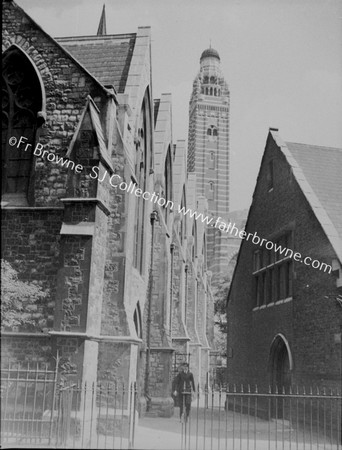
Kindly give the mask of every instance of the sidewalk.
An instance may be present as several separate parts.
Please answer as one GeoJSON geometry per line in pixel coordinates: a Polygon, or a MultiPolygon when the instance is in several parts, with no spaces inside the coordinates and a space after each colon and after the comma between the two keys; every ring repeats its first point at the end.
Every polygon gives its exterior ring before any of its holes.
{"type": "Polygon", "coordinates": [[[139,419],[135,437],[135,449],[144,450],[250,450],[288,450],[292,449],[301,450],[307,450],[314,448],[318,450],[324,450],[336,449],[336,445],[320,443],[313,439],[311,447],[309,439],[304,442],[302,438],[298,439],[288,425],[282,426],[272,421],[271,428],[271,433],[269,434],[270,423],[262,420],[258,421],[255,428],[248,426],[248,416],[236,414],[234,418],[228,413],[227,423],[225,412],[221,412],[221,418],[216,414],[212,417],[207,409],[206,428],[204,426],[202,409],[202,418],[197,424],[195,409],[193,409],[192,418],[186,432],[186,447],[184,425],[181,424],[178,415],[179,411],[176,407],[175,414],[172,418],[152,418],[146,417],[139,419]],[[292,439],[291,444],[289,440],[290,435],[292,439]]]}

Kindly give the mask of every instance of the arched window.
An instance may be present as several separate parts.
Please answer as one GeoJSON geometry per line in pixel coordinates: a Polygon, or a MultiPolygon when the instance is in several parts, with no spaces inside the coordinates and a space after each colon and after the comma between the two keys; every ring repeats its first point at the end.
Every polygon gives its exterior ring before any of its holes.
{"type": "MultiPolygon", "coordinates": [[[[186,216],[183,214],[181,217],[179,233],[179,237],[181,244],[182,246],[185,238],[186,228],[186,216]]],[[[183,208],[183,206],[186,210],[186,203],[185,188],[183,185],[183,190],[181,204],[181,208],[183,208]]]]}
{"type": "MultiPolygon", "coordinates": [[[[150,120],[148,104],[148,97],[146,93],[139,117],[137,135],[135,142],[136,146],[135,173],[138,187],[144,192],[146,191],[149,172],[151,153],[150,149],[151,145],[150,120]]],[[[141,272],[143,271],[143,261],[145,241],[145,234],[144,229],[146,210],[146,201],[141,197],[136,197],[135,229],[134,237],[135,237],[133,261],[134,266],[141,272]]]]}
{"type": "Polygon", "coordinates": [[[207,136],[209,136],[209,140],[212,140],[211,136],[216,137],[218,136],[218,132],[216,127],[213,125],[211,125],[207,130],[207,136]]]}
{"type": "Polygon", "coordinates": [[[169,147],[165,161],[164,171],[165,193],[165,198],[166,202],[164,206],[164,214],[166,225],[168,222],[168,220],[170,212],[170,205],[172,205],[172,192],[172,172],[171,155],[171,151],[170,147],[169,147]]]}
{"type": "Polygon", "coordinates": [[[138,301],[134,312],[133,317],[134,324],[137,336],[137,337],[141,339],[142,337],[142,323],[140,305],[138,301]]]}
{"type": "Polygon", "coordinates": [[[214,169],[215,167],[215,156],[214,152],[210,152],[210,156],[209,167],[210,169],[214,169]]]}
{"type": "Polygon", "coordinates": [[[218,89],[214,88],[214,96],[217,96],[217,90],[218,89]]]}
{"type": "Polygon", "coordinates": [[[211,86],[210,91],[210,95],[213,95],[213,88],[211,86]]]}
{"type": "Polygon", "coordinates": [[[209,89],[210,88],[206,87],[206,95],[209,95],[209,89]]]}
{"type": "Polygon", "coordinates": [[[2,121],[3,140],[2,145],[2,188],[3,200],[15,205],[23,205],[28,203],[28,197],[33,155],[33,150],[35,143],[37,130],[42,123],[37,114],[42,108],[42,92],[40,82],[36,72],[30,61],[19,48],[11,48],[4,55],[3,60],[2,83],[2,102],[3,106],[2,121]],[[18,144],[21,137],[23,142],[19,147],[10,145],[8,140],[12,137],[16,137],[18,144]],[[32,145],[24,151],[28,143],[32,145]]]}

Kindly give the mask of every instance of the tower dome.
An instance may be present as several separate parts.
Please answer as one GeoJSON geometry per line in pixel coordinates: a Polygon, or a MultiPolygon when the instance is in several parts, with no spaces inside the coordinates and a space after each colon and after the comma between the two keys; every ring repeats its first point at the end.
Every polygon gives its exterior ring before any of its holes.
{"type": "Polygon", "coordinates": [[[213,57],[218,59],[220,62],[220,57],[217,51],[211,47],[203,51],[201,57],[200,56],[200,61],[201,61],[205,58],[209,57],[213,57]]]}

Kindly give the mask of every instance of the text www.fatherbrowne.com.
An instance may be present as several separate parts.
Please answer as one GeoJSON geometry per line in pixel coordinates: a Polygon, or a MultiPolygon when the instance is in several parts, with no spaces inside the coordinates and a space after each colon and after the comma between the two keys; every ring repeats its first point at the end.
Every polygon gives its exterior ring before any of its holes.
{"type": "MultiPolygon", "coordinates": [[[[299,252],[295,252],[291,249],[278,244],[264,238],[260,238],[256,232],[252,233],[248,233],[244,230],[239,230],[234,223],[225,223],[219,216],[216,220],[214,218],[177,204],[177,212],[200,221],[206,225],[220,230],[221,231],[247,241],[249,240],[254,244],[265,248],[270,251],[272,250],[284,258],[292,258],[297,262],[302,263],[330,274],[332,270],[332,266],[318,260],[315,260],[308,256],[304,257],[299,252]]],[[[96,179],[101,183],[107,180],[111,186],[149,201],[162,207],[168,208],[172,211],[175,210],[175,203],[171,200],[167,200],[158,194],[160,193],[144,191],[131,181],[128,184],[117,174],[110,175],[106,170],[100,179],[99,166],[93,166],[88,175],[92,179],[96,179]]],[[[84,168],[81,164],[77,164],[68,158],[64,158],[52,152],[43,149],[43,144],[37,143],[34,149],[33,154],[54,163],[79,173],[83,172],[84,168]]],[[[27,143],[27,138],[22,136],[19,139],[13,136],[9,140],[9,144],[18,148],[25,145],[24,151],[27,151],[32,145],[27,143]]]]}

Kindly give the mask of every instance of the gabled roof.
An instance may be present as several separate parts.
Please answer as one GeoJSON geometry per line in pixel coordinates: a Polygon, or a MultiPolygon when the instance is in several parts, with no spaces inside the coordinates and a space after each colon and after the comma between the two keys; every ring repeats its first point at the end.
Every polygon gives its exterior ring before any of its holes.
{"type": "Polygon", "coordinates": [[[70,157],[76,141],[80,131],[85,117],[87,113],[89,113],[92,126],[96,135],[98,143],[99,149],[99,158],[107,167],[112,173],[114,172],[111,160],[108,153],[107,147],[105,141],[100,119],[99,115],[99,111],[97,107],[92,98],[88,94],[86,104],[73,137],[69,145],[69,148],[66,155],[68,158],[70,157]]]}
{"type": "MultiPolygon", "coordinates": [[[[336,148],[294,143],[285,143],[280,137],[277,129],[270,128],[265,150],[271,136],[285,157],[292,170],[293,175],[311,207],[317,219],[320,223],[336,254],[341,264],[342,262],[342,149],[336,148]]],[[[241,252],[243,245],[243,240],[242,242],[229,289],[227,300],[228,303],[239,263],[241,252]]],[[[253,206],[254,199],[259,180],[261,169],[260,167],[253,196],[253,201],[248,213],[247,222],[245,228],[247,228],[253,206]]],[[[265,152],[262,161],[264,160],[265,152]]]]}
{"type": "Polygon", "coordinates": [[[71,37],[64,37],[56,38],[57,41],[99,81],[103,86],[114,86],[118,93],[124,93],[133,52],[135,46],[136,36],[135,32],[130,34],[71,37]]]}
{"type": "Polygon", "coordinates": [[[294,176],[330,242],[338,258],[342,263],[342,149],[294,143],[287,143],[283,142],[276,131],[271,130],[270,133],[284,155],[288,163],[291,167],[294,176]]]}
{"type": "Polygon", "coordinates": [[[42,27],[35,22],[23,9],[12,0],[7,2],[16,10],[26,17],[30,24],[31,23],[51,42],[64,53],[67,57],[71,59],[75,65],[76,65],[101,88],[104,92],[108,94],[110,92],[104,87],[103,83],[101,84],[97,78],[87,70],[87,68],[83,65],[66,50],[58,41],[58,40],[52,37],[46,32],[42,28],[42,27]]]}

